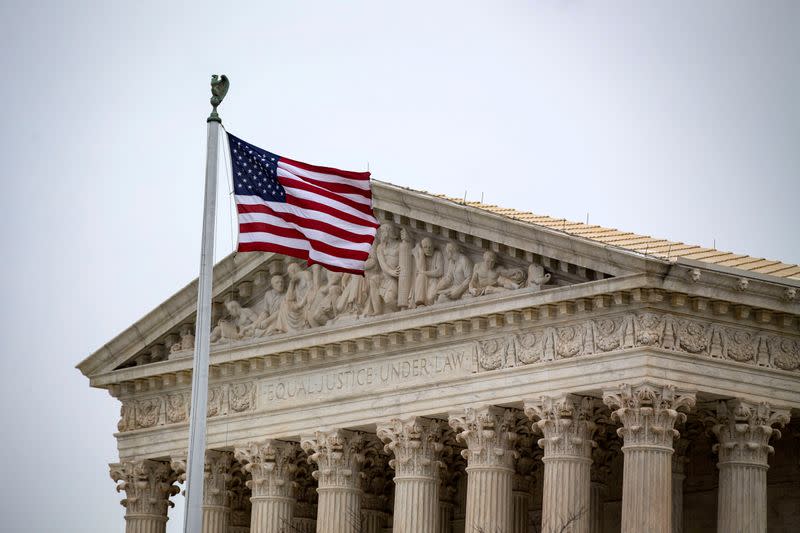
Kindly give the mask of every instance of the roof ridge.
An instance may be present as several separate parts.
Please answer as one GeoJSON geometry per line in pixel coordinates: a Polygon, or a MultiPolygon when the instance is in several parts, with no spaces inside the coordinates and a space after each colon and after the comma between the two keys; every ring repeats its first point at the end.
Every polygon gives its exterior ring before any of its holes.
{"type": "Polygon", "coordinates": [[[456,198],[443,194],[436,194],[421,190],[405,187],[406,189],[422,193],[452,202],[534,225],[556,230],[569,235],[625,250],[642,255],[669,260],[683,257],[706,263],[720,265],[729,261],[734,262],[730,267],[745,271],[793,279],[800,279],[800,265],[738,253],[658,237],[654,237],[603,226],[559,218],[527,211],[470,200],[456,198]],[[633,241],[626,244],[617,244],[618,241],[624,242],[633,241]],[[649,244],[653,244],[653,250],[648,250],[649,244]]]}

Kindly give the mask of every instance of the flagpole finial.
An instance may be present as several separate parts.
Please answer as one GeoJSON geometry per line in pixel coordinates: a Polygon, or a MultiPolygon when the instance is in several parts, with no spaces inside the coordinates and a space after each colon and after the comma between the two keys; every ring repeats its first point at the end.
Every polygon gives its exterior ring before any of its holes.
{"type": "Polygon", "coordinates": [[[213,108],[211,113],[206,122],[222,122],[217,112],[217,108],[222,102],[228,91],[230,83],[228,77],[225,75],[215,75],[212,75],[212,77],[210,82],[212,95],[210,102],[213,108]]]}

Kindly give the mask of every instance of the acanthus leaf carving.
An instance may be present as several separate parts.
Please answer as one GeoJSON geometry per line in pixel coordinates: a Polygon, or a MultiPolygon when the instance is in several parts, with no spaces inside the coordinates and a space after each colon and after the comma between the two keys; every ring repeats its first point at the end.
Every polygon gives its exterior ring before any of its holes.
{"type": "Polygon", "coordinates": [[[377,435],[385,444],[384,450],[394,457],[388,463],[396,471],[396,477],[422,476],[435,478],[439,467],[439,455],[443,448],[441,423],[436,420],[425,419],[420,417],[414,417],[407,419],[393,419],[385,423],[377,424],[377,435]]]}
{"type": "Polygon", "coordinates": [[[169,499],[180,491],[174,484],[177,477],[168,463],[150,460],[143,460],[110,464],[110,475],[113,481],[117,483],[117,492],[125,491],[126,497],[120,502],[130,515],[147,515],[163,517],[166,519],[168,507],[175,506],[169,499]]]}
{"type": "Polygon", "coordinates": [[[476,465],[495,466],[512,469],[514,462],[518,455],[513,446],[518,436],[514,431],[516,415],[513,410],[489,406],[478,408],[467,408],[462,412],[450,414],[449,425],[457,432],[457,439],[465,443],[467,448],[462,451],[462,456],[467,459],[468,467],[476,465]]]}

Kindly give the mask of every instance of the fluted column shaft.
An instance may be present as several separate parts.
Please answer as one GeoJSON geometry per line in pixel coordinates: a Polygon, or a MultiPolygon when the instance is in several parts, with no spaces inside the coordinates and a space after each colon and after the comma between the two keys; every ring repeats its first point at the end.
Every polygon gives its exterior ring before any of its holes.
{"type": "Polygon", "coordinates": [[[718,403],[713,430],[719,441],[713,448],[719,457],[718,467],[719,475],[717,532],[765,533],[767,529],[767,483],[768,455],[775,450],[769,445],[770,438],[780,438],[780,432],[771,425],[785,425],[789,420],[789,410],[775,410],[767,403],[755,404],[736,399],[718,403]]]}
{"type": "Polygon", "coordinates": [[[383,511],[371,509],[362,509],[361,514],[362,526],[361,533],[382,533],[383,531],[385,521],[385,514],[383,511]]]}
{"type": "Polygon", "coordinates": [[[166,532],[167,510],[170,505],[169,497],[178,493],[178,488],[173,484],[178,477],[167,463],[149,460],[119,463],[109,465],[111,478],[118,483],[117,491],[125,491],[127,497],[120,502],[126,509],[126,533],[162,533],[166,532]]]}
{"type": "Polygon", "coordinates": [[[683,533],[683,484],[686,477],[683,470],[683,457],[673,456],[672,479],[672,533],[683,533]]]}
{"type": "Polygon", "coordinates": [[[694,407],[695,400],[694,393],[676,392],[674,387],[644,383],[636,386],[623,385],[617,390],[604,392],[604,402],[614,410],[613,418],[621,421],[624,426],[617,431],[624,441],[622,449],[624,456],[622,513],[621,533],[672,533],[672,465],[673,439],[680,435],[673,427],[678,419],[685,420],[684,413],[678,413],[677,409],[694,407]]]}
{"type": "Polygon", "coordinates": [[[568,394],[556,397],[546,397],[525,402],[525,411],[545,437],[538,441],[544,452],[544,471],[542,517],[542,532],[559,531],[568,526],[568,530],[574,533],[589,533],[591,452],[595,444],[592,439],[596,426],[592,419],[594,415],[594,402],[589,398],[568,394]]]}
{"type": "Polygon", "coordinates": [[[301,438],[301,445],[308,454],[310,459],[319,468],[312,474],[318,481],[318,495],[316,529],[317,533],[358,533],[361,528],[361,501],[362,491],[359,487],[359,476],[363,458],[364,437],[359,433],[343,430],[317,431],[313,436],[301,438]]]}
{"type": "Polygon", "coordinates": [[[592,481],[590,488],[590,499],[589,530],[590,533],[603,533],[604,525],[604,505],[607,488],[605,484],[592,481]]]}
{"type": "Polygon", "coordinates": [[[449,502],[439,500],[439,525],[437,529],[438,533],[453,533],[453,504],[449,502]]]}
{"type": "Polygon", "coordinates": [[[530,519],[529,514],[530,493],[519,491],[512,491],[512,518],[511,533],[527,533],[529,530],[529,523],[530,519]]]}
{"type": "Polygon", "coordinates": [[[485,407],[477,409],[468,408],[462,413],[450,414],[450,425],[459,432],[457,437],[468,445],[462,454],[467,460],[467,494],[465,524],[465,531],[470,533],[482,530],[486,532],[510,532],[512,525],[512,486],[514,471],[513,465],[517,455],[513,448],[517,436],[513,429],[515,421],[514,412],[493,407],[485,407]]]}
{"type": "Polygon", "coordinates": [[[296,443],[273,440],[266,440],[261,442],[251,443],[243,448],[236,448],[235,457],[244,464],[245,470],[251,473],[252,479],[246,483],[251,490],[251,520],[250,533],[282,533],[292,526],[296,501],[292,494],[292,483],[296,469],[295,463],[299,449],[296,443]]]}
{"type": "Polygon", "coordinates": [[[442,426],[438,421],[414,417],[407,419],[396,419],[377,425],[377,436],[386,443],[385,450],[395,456],[389,463],[395,471],[395,487],[393,533],[437,533],[439,522],[439,454],[443,447],[441,443],[442,426]]]}

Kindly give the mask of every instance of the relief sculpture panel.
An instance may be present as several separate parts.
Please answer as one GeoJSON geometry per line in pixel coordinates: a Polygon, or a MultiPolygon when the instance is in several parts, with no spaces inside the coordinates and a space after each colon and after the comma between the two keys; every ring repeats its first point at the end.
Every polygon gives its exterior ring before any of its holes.
{"type": "Polygon", "coordinates": [[[656,312],[639,312],[587,320],[566,326],[534,328],[517,333],[477,342],[478,362],[481,372],[517,366],[598,354],[636,347],[656,347],[704,357],[724,359],[740,363],[791,371],[800,370],[800,340],[772,333],[710,322],[699,319],[679,317],[668,313],[656,312]]]}
{"type": "MultiPolygon", "coordinates": [[[[261,292],[229,298],[222,308],[222,315],[212,327],[211,342],[216,344],[297,332],[330,324],[359,320],[388,313],[520,289],[538,291],[557,284],[543,265],[524,261],[392,223],[386,222],[380,226],[372,252],[367,262],[364,276],[327,271],[318,265],[305,268],[295,261],[283,258],[276,260],[261,292]]],[[[194,337],[185,326],[176,336],[181,339],[170,346],[170,353],[188,355],[194,346],[194,337]]]]}

